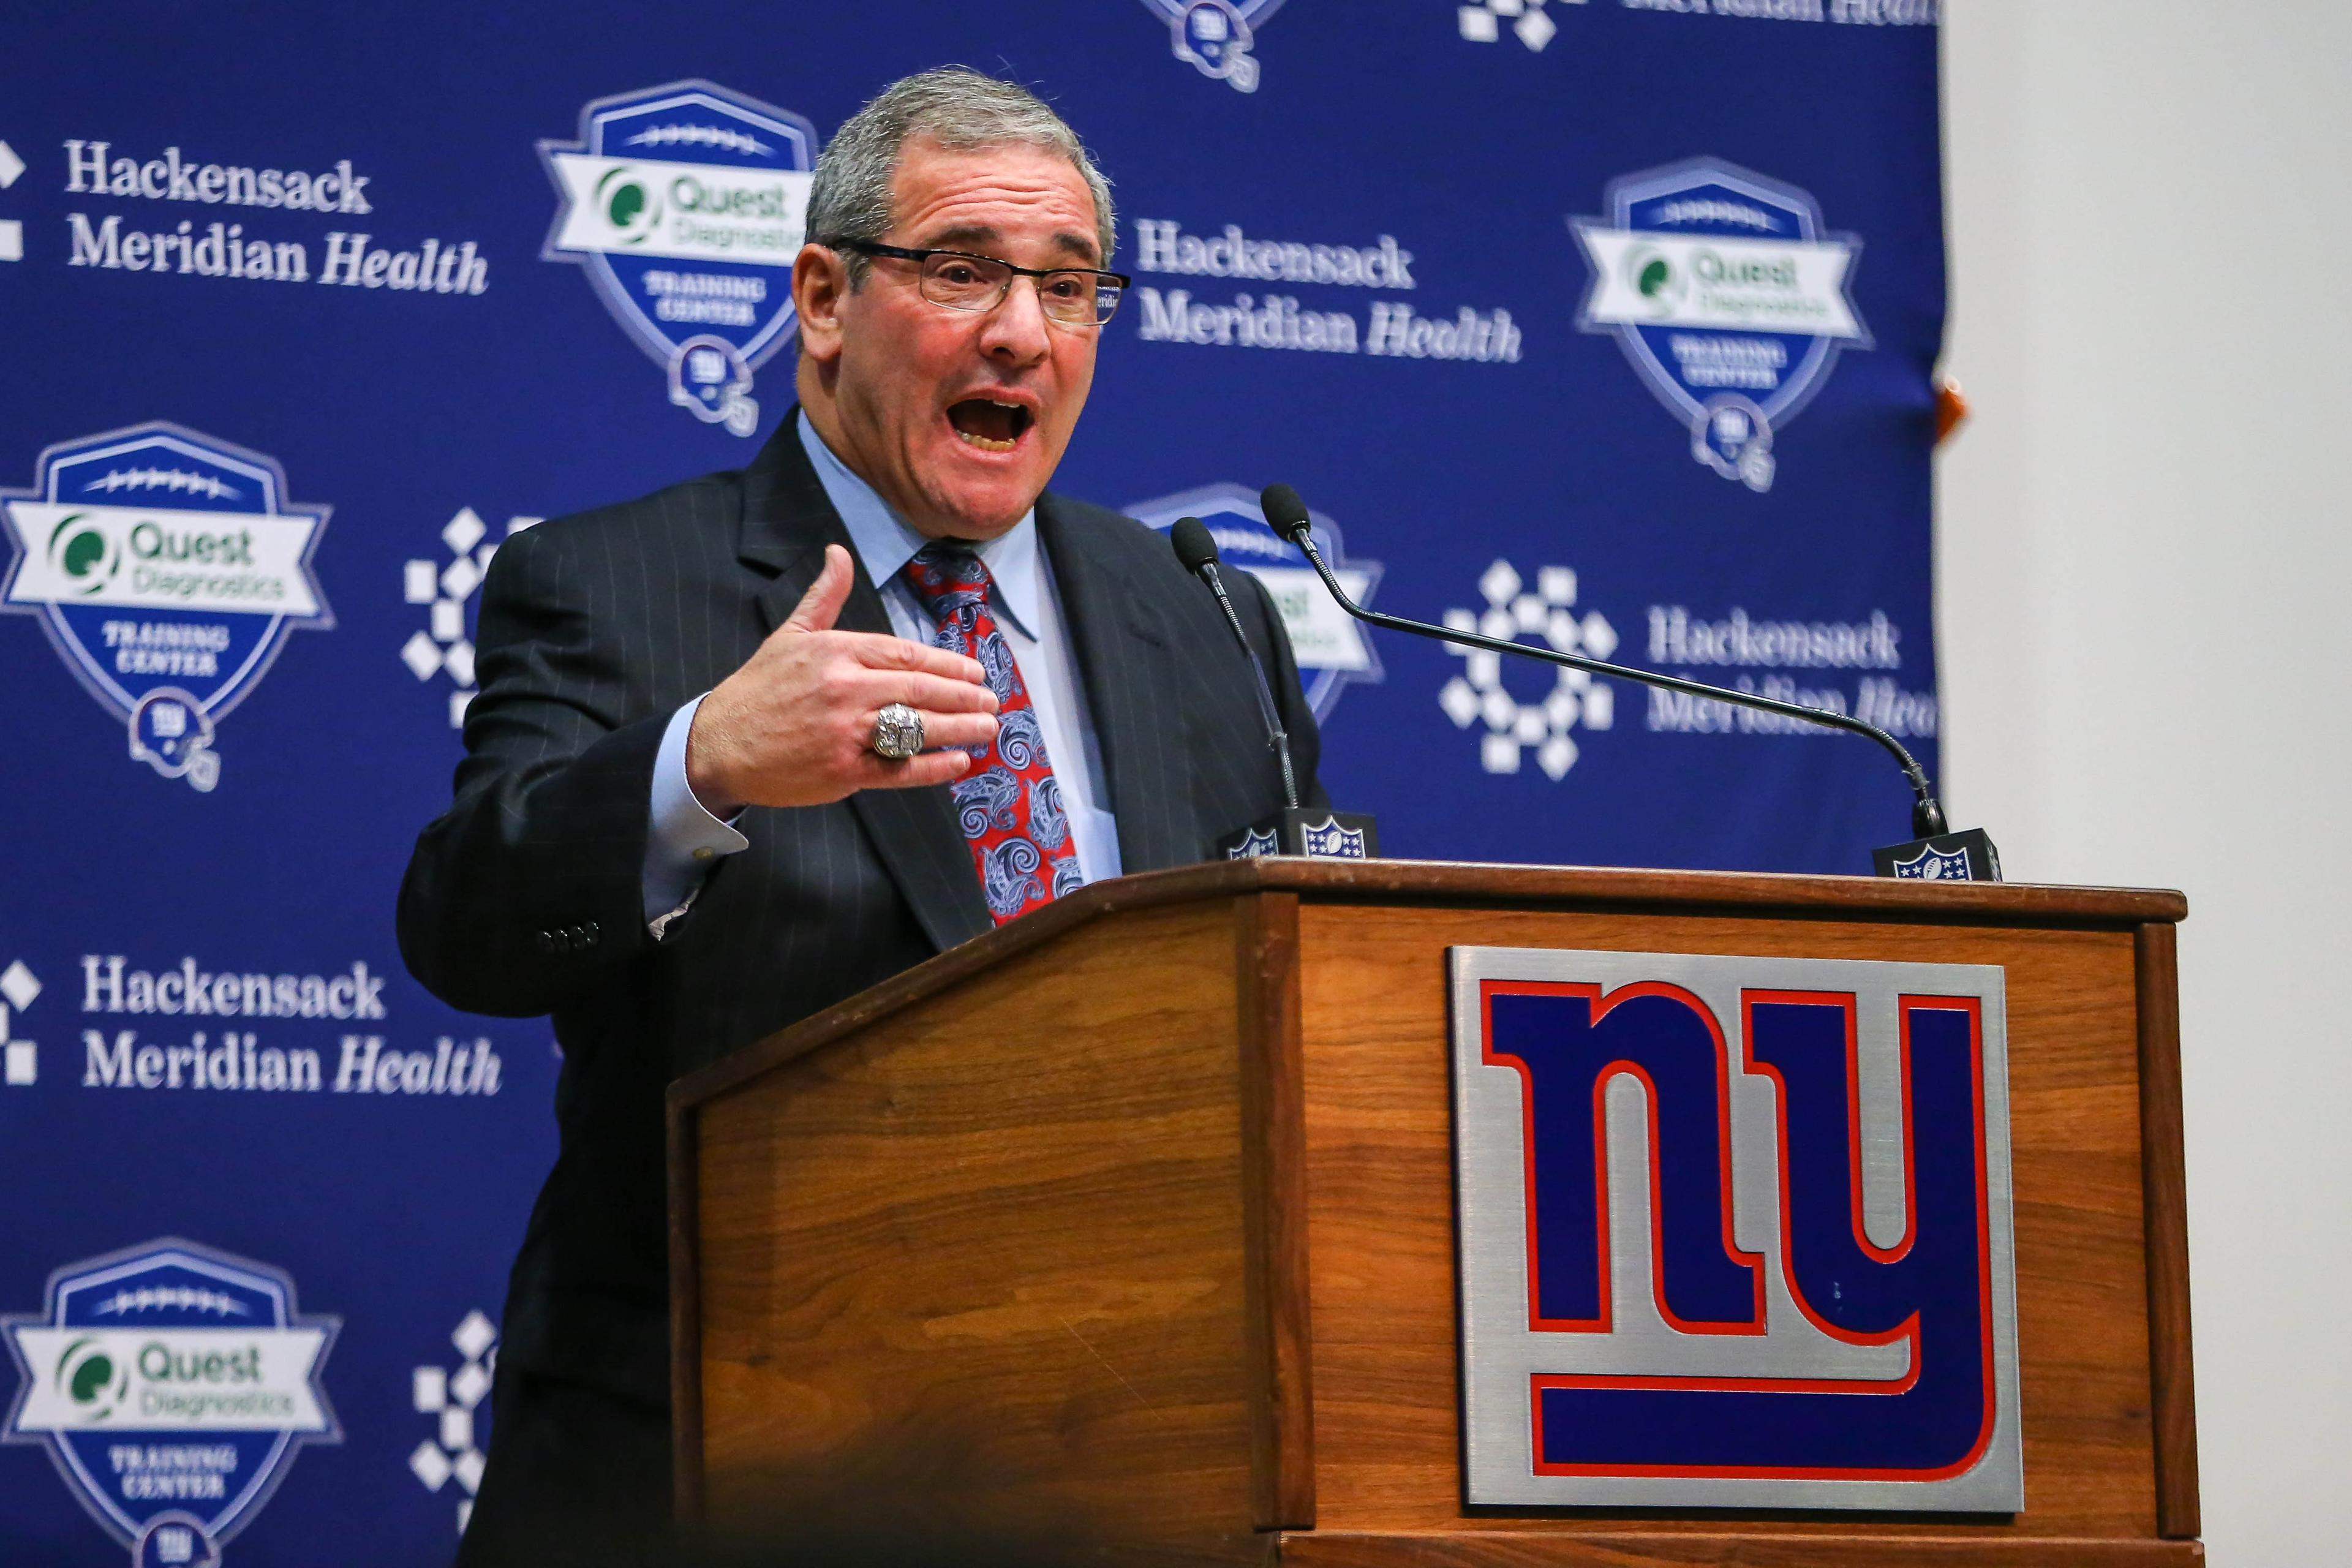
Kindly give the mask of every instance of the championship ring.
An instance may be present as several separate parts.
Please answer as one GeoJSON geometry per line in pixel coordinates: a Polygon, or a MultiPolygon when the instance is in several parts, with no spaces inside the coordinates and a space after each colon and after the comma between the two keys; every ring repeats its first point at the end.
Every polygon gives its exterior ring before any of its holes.
{"type": "Polygon", "coordinates": [[[921,715],[908,705],[894,702],[882,708],[877,714],[868,745],[877,755],[892,761],[903,761],[917,755],[924,748],[924,728],[921,715]]]}

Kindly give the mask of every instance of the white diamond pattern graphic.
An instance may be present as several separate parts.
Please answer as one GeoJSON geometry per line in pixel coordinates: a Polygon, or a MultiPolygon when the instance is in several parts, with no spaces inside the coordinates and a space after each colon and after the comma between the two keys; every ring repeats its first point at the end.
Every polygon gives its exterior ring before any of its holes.
{"type": "Polygon", "coordinates": [[[1522,581],[1516,570],[1506,561],[1497,558],[1480,578],[1479,588],[1490,605],[1498,606],[1507,603],[1518,594],[1522,581]]]}
{"type": "MultiPolygon", "coordinates": [[[[1520,701],[1504,683],[1502,656],[1491,650],[1455,650],[1464,654],[1463,673],[1448,680],[1438,693],[1438,704],[1456,728],[1467,730],[1483,721],[1479,765],[1492,774],[1517,774],[1529,752],[1545,775],[1558,783],[1573,768],[1582,752],[1569,731],[1608,730],[1613,720],[1613,696],[1608,685],[1582,670],[1559,668],[1549,689],[1534,700],[1520,701]]],[[[1478,632],[1505,641],[1534,637],[1554,650],[1606,660],[1618,646],[1614,629],[1597,608],[1576,613],[1579,581],[1573,568],[1551,563],[1535,569],[1533,592],[1527,591],[1528,579],[1511,563],[1497,558],[1481,574],[1477,586],[1486,608],[1448,607],[1443,620],[1449,629],[1478,632]]],[[[1527,16],[1540,20],[1541,12],[1531,8],[1527,16]]]]}
{"type": "Polygon", "coordinates": [[[440,669],[442,662],[441,649],[425,631],[420,630],[412,634],[400,651],[400,657],[419,681],[427,680],[440,669]]]}
{"type": "Polygon", "coordinates": [[[1457,728],[1466,728],[1478,719],[1481,710],[1481,702],[1476,691],[1465,679],[1456,676],[1440,692],[1440,704],[1457,728]]]}
{"type": "Polygon", "coordinates": [[[13,960],[4,971],[0,971],[0,996],[5,996],[11,1007],[19,1012],[30,1006],[42,992],[41,984],[21,960],[13,960]]]}
{"type": "Polygon", "coordinates": [[[451,1342],[469,1362],[479,1362],[498,1338],[498,1330],[486,1315],[478,1309],[469,1312],[452,1334],[451,1342]]]}
{"type": "Polygon", "coordinates": [[[443,570],[439,580],[441,586],[449,598],[461,602],[470,595],[481,580],[483,574],[469,555],[460,555],[443,570]]]}
{"type": "Polygon", "coordinates": [[[427,1440],[419,1444],[410,1456],[408,1463],[411,1470],[428,1490],[437,1491],[448,1481],[451,1472],[450,1463],[443,1450],[436,1443],[427,1440]]]}
{"type": "Polygon", "coordinates": [[[490,1388],[498,1329],[479,1309],[468,1311],[450,1336],[450,1342],[465,1359],[454,1373],[439,1366],[420,1366],[413,1369],[413,1402],[419,1414],[434,1417],[434,1435],[418,1444],[408,1457],[408,1468],[428,1490],[438,1492],[453,1479],[462,1492],[456,1508],[457,1531],[462,1535],[470,1519],[473,1494],[478,1489],[486,1461],[478,1412],[490,1388]]]}
{"type": "Polygon", "coordinates": [[[467,1410],[475,1409],[489,1391],[491,1381],[490,1375],[478,1362],[469,1362],[448,1383],[448,1394],[459,1406],[467,1410]]]}
{"type": "Polygon", "coordinates": [[[470,507],[462,508],[442,529],[441,537],[454,555],[463,555],[471,552],[487,532],[486,525],[470,507]]]}
{"type": "MultiPolygon", "coordinates": [[[[411,637],[400,656],[421,682],[446,673],[454,688],[448,694],[447,715],[452,729],[460,728],[477,686],[473,647],[467,637],[466,605],[484,581],[499,542],[478,512],[470,506],[459,509],[438,531],[452,558],[438,567],[430,560],[409,560],[403,566],[403,597],[410,605],[426,606],[426,627],[411,637]]],[[[538,517],[516,516],[509,519],[505,529],[509,537],[543,521],[538,517]]]]}
{"type": "Polygon", "coordinates": [[[440,648],[425,632],[420,630],[413,634],[403,646],[399,655],[418,680],[426,680],[438,671],[443,661],[440,648]]]}
{"type": "Polygon", "coordinates": [[[0,140],[0,190],[11,187],[21,175],[26,166],[21,158],[7,142],[0,140]]]}
{"type": "MultiPolygon", "coordinates": [[[[1529,52],[1541,52],[1558,33],[1559,27],[1547,12],[1547,0],[1479,0],[1457,6],[1457,29],[1464,41],[1488,45],[1499,41],[1502,21],[1511,21],[1511,32],[1529,52]]],[[[1588,0],[1550,0],[1554,5],[1585,4],[1588,0]]]]}

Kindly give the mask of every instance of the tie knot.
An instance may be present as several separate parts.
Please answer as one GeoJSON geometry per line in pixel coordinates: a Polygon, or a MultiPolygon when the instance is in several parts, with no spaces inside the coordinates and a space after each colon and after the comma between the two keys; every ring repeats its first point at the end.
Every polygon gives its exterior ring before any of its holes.
{"type": "Polygon", "coordinates": [[[904,572],[919,600],[935,618],[943,618],[957,610],[984,602],[992,580],[985,563],[965,544],[938,541],[925,546],[908,563],[904,572]]]}

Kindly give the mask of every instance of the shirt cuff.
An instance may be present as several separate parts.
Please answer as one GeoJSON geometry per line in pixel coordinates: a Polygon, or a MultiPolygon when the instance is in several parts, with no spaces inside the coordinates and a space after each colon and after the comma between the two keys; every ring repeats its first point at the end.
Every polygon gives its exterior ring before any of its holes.
{"type": "Polygon", "coordinates": [[[643,872],[643,908],[646,921],[657,940],[691,902],[716,860],[746,849],[750,841],[731,825],[712,816],[695,795],[687,777],[686,756],[691,724],[704,697],[698,697],[676,710],[665,731],[652,773],[647,840],[643,872]]]}

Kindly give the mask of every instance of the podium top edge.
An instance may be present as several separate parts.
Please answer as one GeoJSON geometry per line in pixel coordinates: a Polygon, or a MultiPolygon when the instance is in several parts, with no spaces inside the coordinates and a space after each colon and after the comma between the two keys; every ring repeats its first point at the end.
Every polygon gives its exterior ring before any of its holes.
{"type": "Polygon", "coordinates": [[[673,1116],[838,1037],[1095,920],[1129,910],[1261,894],[1289,894],[1318,904],[1380,903],[1441,904],[1588,910],[1646,910],[1680,914],[1717,911],[1807,919],[2122,930],[2186,919],[2188,900],[2180,891],[2013,883],[1937,882],[1867,877],[1396,860],[1338,861],[1292,857],[1265,857],[1139,873],[1093,883],[1011,923],[959,945],[835,1005],[675,1080],[667,1092],[673,1116]]]}
{"type": "Polygon", "coordinates": [[[2188,915],[2186,896],[2177,890],[2082,887],[2052,884],[1935,881],[1857,876],[1398,860],[1348,861],[1289,857],[1267,857],[1220,866],[1192,867],[1097,884],[1108,893],[1122,882],[1209,875],[1201,895],[1242,890],[1293,891],[1326,901],[1488,901],[1555,905],[1562,908],[1704,905],[1797,913],[1943,917],[1979,923],[2130,925],[2180,921],[2188,915]]]}

